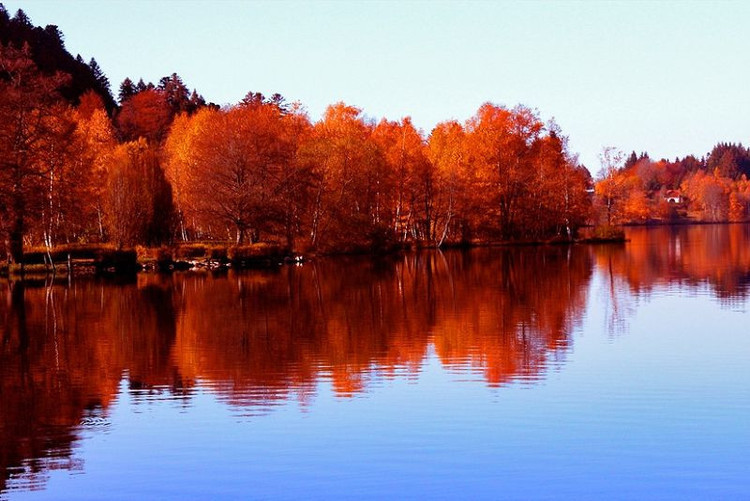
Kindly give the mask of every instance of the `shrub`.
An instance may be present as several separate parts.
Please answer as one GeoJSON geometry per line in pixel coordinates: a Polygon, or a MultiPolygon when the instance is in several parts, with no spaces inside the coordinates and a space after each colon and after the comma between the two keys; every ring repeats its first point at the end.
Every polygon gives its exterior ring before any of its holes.
{"type": "Polygon", "coordinates": [[[611,225],[601,225],[595,227],[592,234],[591,239],[596,240],[625,240],[625,234],[624,230],[620,227],[611,225]]]}
{"type": "Polygon", "coordinates": [[[185,244],[178,246],[175,250],[175,259],[197,259],[206,257],[207,251],[206,245],[202,244],[185,244]]]}
{"type": "Polygon", "coordinates": [[[277,244],[263,243],[256,243],[256,244],[237,246],[228,249],[228,259],[235,264],[240,264],[260,261],[272,259],[282,259],[289,255],[288,249],[283,246],[277,244]]]}

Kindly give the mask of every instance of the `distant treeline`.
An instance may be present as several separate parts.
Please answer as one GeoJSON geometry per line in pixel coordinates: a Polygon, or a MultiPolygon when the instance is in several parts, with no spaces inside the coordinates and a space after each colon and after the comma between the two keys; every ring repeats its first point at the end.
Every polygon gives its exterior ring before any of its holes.
{"type": "Polygon", "coordinates": [[[654,161],[644,152],[639,155],[634,152],[626,158],[621,152],[610,149],[603,154],[603,167],[596,185],[598,213],[600,219],[616,223],[636,223],[657,220],[684,220],[713,222],[734,221],[746,221],[750,213],[750,150],[741,144],[719,143],[704,157],[699,159],[691,155],[671,161],[663,159],[654,161]]]}

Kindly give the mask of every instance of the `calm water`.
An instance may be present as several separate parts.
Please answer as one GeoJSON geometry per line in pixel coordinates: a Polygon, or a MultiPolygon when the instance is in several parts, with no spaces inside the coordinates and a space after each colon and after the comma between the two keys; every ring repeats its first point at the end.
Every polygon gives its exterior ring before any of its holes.
{"type": "Polygon", "coordinates": [[[736,225],[631,230],[627,245],[499,249],[413,254],[389,260],[337,259],[262,273],[140,275],[130,281],[75,280],[71,283],[0,286],[0,499],[328,499],[337,498],[588,499],[750,499],[750,227],[736,225]]]}

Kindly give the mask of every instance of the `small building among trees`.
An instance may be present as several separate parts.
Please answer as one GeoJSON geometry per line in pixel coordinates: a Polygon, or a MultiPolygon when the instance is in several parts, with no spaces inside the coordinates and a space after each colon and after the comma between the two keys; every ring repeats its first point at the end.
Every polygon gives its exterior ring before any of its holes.
{"type": "Polygon", "coordinates": [[[665,199],[667,203],[674,204],[680,204],[683,200],[681,194],[679,190],[667,190],[665,193],[665,199]]]}

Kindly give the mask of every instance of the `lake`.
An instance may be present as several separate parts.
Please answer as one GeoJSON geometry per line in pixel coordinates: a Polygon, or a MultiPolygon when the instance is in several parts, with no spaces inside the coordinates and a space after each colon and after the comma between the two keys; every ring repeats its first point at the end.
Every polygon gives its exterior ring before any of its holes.
{"type": "Polygon", "coordinates": [[[0,499],[415,499],[750,499],[750,225],[708,225],[628,229],[628,244],[495,248],[414,253],[383,259],[340,257],[267,271],[148,274],[116,279],[78,278],[50,283],[0,284],[0,499]]]}

